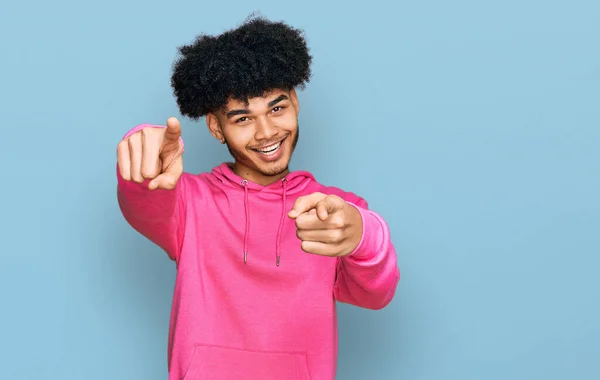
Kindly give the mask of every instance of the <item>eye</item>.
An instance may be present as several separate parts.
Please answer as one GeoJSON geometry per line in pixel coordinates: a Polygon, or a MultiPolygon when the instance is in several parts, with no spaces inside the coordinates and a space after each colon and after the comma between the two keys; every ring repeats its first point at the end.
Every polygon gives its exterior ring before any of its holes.
{"type": "Polygon", "coordinates": [[[281,106],[277,106],[273,108],[272,111],[274,113],[281,112],[279,111],[283,110],[283,107],[281,106]]]}
{"type": "Polygon", "coordinates": [[[241,123],[246,121],[249,119],[246,117],[242,117],[238,119],[237,118],[236,123],[241,123]]]}

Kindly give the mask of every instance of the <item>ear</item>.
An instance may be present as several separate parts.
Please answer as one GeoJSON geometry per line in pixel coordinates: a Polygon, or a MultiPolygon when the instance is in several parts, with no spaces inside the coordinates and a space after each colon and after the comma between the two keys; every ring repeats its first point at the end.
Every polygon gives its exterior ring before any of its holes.
{"type": "Polygon", "coordinates": [[[225,141],[224,140],[224,137],[220,124],[218,117],[213,113],[211,112],[206,115],[206,121],[209,131],[213,137],[221,142],[225,141]]]}
{"type": "Polygon", "coordinates": [[[290,98],[293,104],[296,109],[296,112],[299,113],[300,109],[299,102],[295,88],[291,88],[289,92],[290,98]]]}

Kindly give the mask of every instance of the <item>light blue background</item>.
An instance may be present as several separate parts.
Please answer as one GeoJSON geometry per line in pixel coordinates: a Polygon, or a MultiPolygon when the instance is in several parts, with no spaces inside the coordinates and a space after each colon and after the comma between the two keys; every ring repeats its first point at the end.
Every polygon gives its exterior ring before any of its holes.
{"type": "MultiPolygon", "coordinates": [[[[199,32],[218,33],[241,22],[254,10],[304,29],[315,60],[313,82],[300,94],[302,134],[293,169],[310,169],[320,181],[359,193],[388,220],[399,254],[402,277],[397,297],[387,309],[376,312],[341,306],[339,379],[478,379],[592,380],[600,378],[600,170],[600,4],[596,1],[435,1],[299,2],[257,1],[198,2],[100,1],[3,2],[0,12],[0,83],[2,232],[0,278],[0,379],[166,379],[168,321],[175,268],[165,254],[131,229],[120,215],[115,196],[116,143],[129,128],[141,122],[163,123],[170,116],[179,116],[168,81],[177,46],[190,42],[199,32]]],[[[183,119],[187,171],[204,171],[229,158],[225,148],[210,138],[203,120],[198,123],[183,119]]]]}

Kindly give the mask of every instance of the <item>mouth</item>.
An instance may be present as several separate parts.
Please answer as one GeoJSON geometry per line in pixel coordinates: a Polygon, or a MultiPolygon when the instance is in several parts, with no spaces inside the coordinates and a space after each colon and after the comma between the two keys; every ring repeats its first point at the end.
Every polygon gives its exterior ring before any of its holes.
{"type": "Polygon", "coordinates": [[[262,155],[268,156],[272,156],[276,155],[279,151],[284,141],[286,140],[287,136],[281,140],[280,141],[270,145],[259,148],[251,149],[254,151],[262,155]]]}

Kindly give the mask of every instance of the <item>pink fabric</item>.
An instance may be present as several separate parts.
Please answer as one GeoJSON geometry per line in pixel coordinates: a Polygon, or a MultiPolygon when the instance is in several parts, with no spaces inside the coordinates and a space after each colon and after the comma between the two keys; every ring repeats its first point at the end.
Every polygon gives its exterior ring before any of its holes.
{"type": "MultiPolygon", "coordinates": [[[[390,239],[390,232],[384,220],[376,213],[370,210],[365,200],[352,193],[319,184],[309,172],[293,171],[284,180],[265,186],[245,181],[234,173],[226,162],[207,173],[197,174],[184,173],[174,190],[148,190],[146,182],[140,184],[123,180],[118,173],[118,201],[124,217],[133,228],[163,249],[178,267],[172,306],[168,348],[169,380],[251,380],[266,379],[335,380],[337,357],[337,336],[336,301],[371,309],[382,309],[393,299],[400,278],[395,249],[390,239]],[[317,191],[340,196],[359,211],[363,221],[363,235],[359,245],[352,254],[342,258],[332,258],[304,253],[296,234],[295,221],[286,216],[297,198],[317,191]]],[[[127,136],[145,126],[160,127],[145,124],[129,132],[127,136]]]]}

